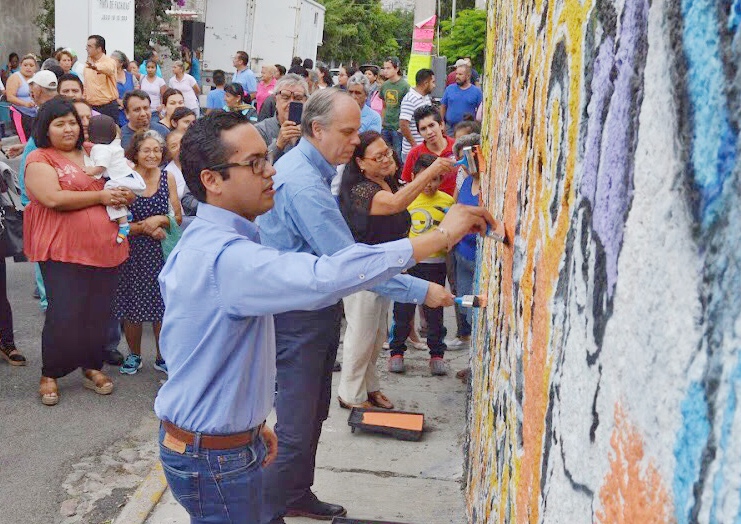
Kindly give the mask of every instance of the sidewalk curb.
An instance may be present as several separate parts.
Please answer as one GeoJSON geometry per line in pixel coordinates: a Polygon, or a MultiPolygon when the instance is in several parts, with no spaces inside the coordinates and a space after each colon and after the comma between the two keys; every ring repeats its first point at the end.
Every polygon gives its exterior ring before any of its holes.
{"type": "Polygon", "coordinates": [[[143,524],[159,501],[167,487],[167,482],[161,464],[158,460],[140,486],[126,504],[121,512],[114,520],[114,524],[143,524]]]}

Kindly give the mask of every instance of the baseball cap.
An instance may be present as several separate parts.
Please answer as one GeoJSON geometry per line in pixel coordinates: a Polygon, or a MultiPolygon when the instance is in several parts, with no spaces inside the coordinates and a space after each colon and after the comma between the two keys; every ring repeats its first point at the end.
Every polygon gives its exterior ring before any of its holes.
{"type": "Polygon", "coordinates": [[[464,59],[458,59],[455,63],[455,67],[466,66],[468,66],[468,62],[464,59]]]}
{"type": "Polygon", "coordinates": [[[32,78],[27,82],[30,84],[34,83],[38,85],[43,88],[50,89],[57,89],[58,84],[57,77],[53,71],[47,70],[41,70],[34,74],[32,78]]]}

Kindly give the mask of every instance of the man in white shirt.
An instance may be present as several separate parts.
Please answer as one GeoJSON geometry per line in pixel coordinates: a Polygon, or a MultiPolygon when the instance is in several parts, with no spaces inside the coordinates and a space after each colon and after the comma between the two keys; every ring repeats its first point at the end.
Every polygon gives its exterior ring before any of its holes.
{"type": "Polygon", "coordinates": [[[402,162],[404,162],[410,150],[417,145],[423,142],[423,140],[417,129],[413,116],[414,111],[419,107],[433,104],[430,95],[436,86],[434,72],[430,69],[420,69],[416,74],[415,80],[417,84],[407,92],[402,100],[400,108],[399,125],[399,129],[403,137],[402,144],[402,162]]]}

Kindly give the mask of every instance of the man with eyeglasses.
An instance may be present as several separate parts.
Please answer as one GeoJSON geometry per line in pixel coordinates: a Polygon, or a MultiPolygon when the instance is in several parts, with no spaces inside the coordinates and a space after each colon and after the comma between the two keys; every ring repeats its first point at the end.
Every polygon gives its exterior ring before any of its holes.
{"type": "Polygon", "coordinates": [[[295,146],[301,136],[301,129],[300,122],[293,122],[288,120],[289,106],[291,102],[305,103],[309,93],[307,81],[297,74],[289,73],[280,78],[276,83],[274,91],[276,102],[276,115],[258,122],[255,126],[268,147],[268,154],[271,161],[275,162],[295,146]]]}
{"type": "Polygon", "coordinates": [[[199,200],[197,215],[168,258],[158,280],[166,307],[160,338],[161,353],[168,362],[169,378],[156,395],[155,412],[162,422],[159,436],[161,460],[170,489],[195,522],[258,524],[261,520],[263,470],[282,452],[274,432],[264,423],[273,406],[276,375],[276,338],[273,315],[294,309],[309,311],[337,303],[343,296],[377,285],[433,253],[459,241],[468,231],[485,231],[491,215],[481,207],[453,206],[436,232],[375,246],[354,244],[329,256],[284,252],[263,245],[254,219],[274,206],[273,166],[266,160],[267,148],[251,124],[238,113],[215,112],[193,123],[182,139],[181,158],[183,173],[191,193],[199,200]]]}
{"type": "MultiPolygon", "coordinates": [[[[339,342],[342,305],[337,301],[320,310],[308,311],[296,307],[275,317],[277,364],[277,390],[276,405],[279,454],[275,463],[265,471],[262,524],[281,524],[284,516],[302,516],[325,520],[344,515],[347,511],[340,505],[320,501],[312,491],[316,454],[323,423],[328,417],[331,394],[332,372],[339,342]]],[[[316,256],[333,255],[355,244],[353,236],[330,191],[330,182],[336,174],[336,166],[349,162],[359,142],[360,110],[357,102],[343,90],[325,89],[313,94],[305,106],[302,119],[302,137],[299,143],[277,163],[275,207],[258,219],[261,240],[264,244],[284,252],[310,253],[316,256]]],[[[431,307],[453,305],[453,296],[442,286],[405,275],[399,275],[372,290],[399,302],[425,304],[431,307]]],[[[365,279],[368,275],[359,271],[358,278],[365,279]]],[[[291,269],[282,267],[289,277],[291,269]]]]}

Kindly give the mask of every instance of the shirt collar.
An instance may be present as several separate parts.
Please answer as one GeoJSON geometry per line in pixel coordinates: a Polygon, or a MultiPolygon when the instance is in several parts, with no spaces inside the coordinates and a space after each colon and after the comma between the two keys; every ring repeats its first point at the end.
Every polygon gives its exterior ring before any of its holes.
{"type": "Polygon", "coordinates": [[[197,217],[216,225],[232,229],[240,235],[247,237],[251,241],[259,243],[259,231],[256,225],[252,222],[228,210],[201,202],[199,202],[197,209],[197,217]]]}
{"type": "Polygon", "coordinates": [[[306,139],[300,140],[296,147],[309,161],[313,165],[318,169],[323,179],[325,179],[329,184],[337,172],[336,167],[329,163],[309,140],[306,139]]]}

